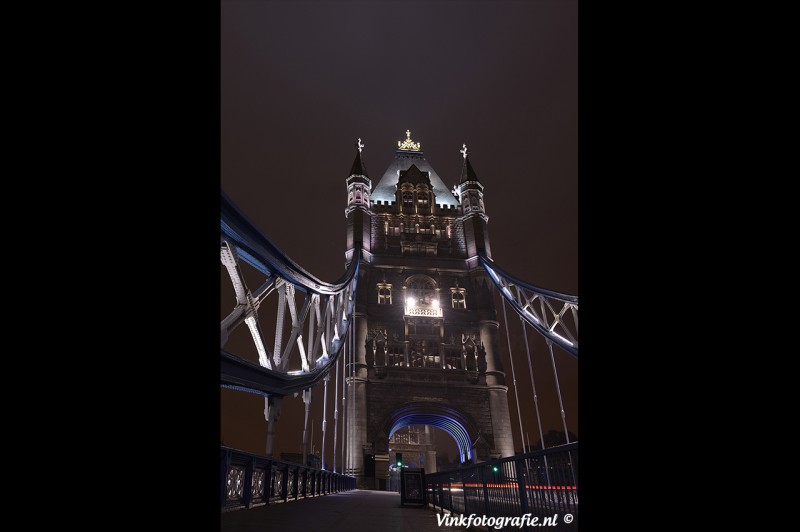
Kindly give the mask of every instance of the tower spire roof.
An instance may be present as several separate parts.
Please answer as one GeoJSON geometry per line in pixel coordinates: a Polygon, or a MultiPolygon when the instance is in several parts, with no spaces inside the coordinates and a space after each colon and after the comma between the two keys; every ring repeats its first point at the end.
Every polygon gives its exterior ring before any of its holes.
{"type": "Polygon", "coordinates": [[[372,191],[370,200],[379,201],[388,204],[396,201],[395,195],[400,176],[400,172],[409,170],[412,165],[416,166],[417,170],[427,173],[432,188],[436,198],[436,203],[450,207],[456,207],[460,205],[459,201],[442,180],[426,159],[420,143],[412,140],[410,130],[406,130],[406,141],[399,141],[394,158],[372,191]]]}
{"type": "Polygon", "coordinates": [[[464,162],[462,166],[461,174],[460,183],[463,183],[467,181],[478,181],[478,178],[468,158],[468,153],[467,149],[466,144],[462,144],[462,149],[458,151],[463,154],[464,162]]]}
{"type": "Polygon", "coordinates": [[[361,154],[362,150],[365,146],[361,141],[360,137],[355,145],[357,149],[357,153],[350,172],[350,175],[363,175],[369,177],[366,170],[361,154]]]}

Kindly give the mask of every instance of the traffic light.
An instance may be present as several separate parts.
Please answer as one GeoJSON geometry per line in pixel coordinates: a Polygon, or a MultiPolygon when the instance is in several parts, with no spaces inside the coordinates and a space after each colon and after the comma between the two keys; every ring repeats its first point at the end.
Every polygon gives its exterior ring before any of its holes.
{"type": "Polygon", "coordinates": [[[492,472],[494,473],[498,473],[499,471],[499,467],[496,465],[492,465],[492,472]]]}
{"type": "Polygon", "coordinates": [[[396,453],[396,466],[398,467],[402,467],[402,453],[396,453]]]}

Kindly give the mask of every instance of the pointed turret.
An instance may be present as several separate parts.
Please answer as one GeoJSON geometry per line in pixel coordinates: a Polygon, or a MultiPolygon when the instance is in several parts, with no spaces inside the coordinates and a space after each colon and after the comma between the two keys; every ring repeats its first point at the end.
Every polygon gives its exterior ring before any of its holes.
{"type": "Polygon", "coordinates": [[[348,223],[347,248],[346,259],[348,263],[352,258],[352,250],[355,244],[359,242],[364,250],[369,251],[370,247],[370,237],[371,217],[369,209],[371,204],[370,199],[372,185],[367,173],[362,156],[362,150],[365,146],[359,138],[356,144],[357,151],[349,176],[346,181],[348,197],[347,206],[345,213],[348,223]]]}
{"type": "Polygon", "coordinates": [[[362,150],[364,146],[359,137],[356,147],[358,148],[350,173],[350,176],[360,175],[363,176],[368,177],[367,170],[362,158],[362,150]]]}
{"type": "Polygon", "coordinates": [[[479,253],[484,253],[491,258],[487,230],[488,217],[485,212],[483,197],[484,188],[477,176],[469,160],[466,144],[462,144],[461,153],[464,159],[462,167],[460,182],[457,188],[459,198],[461,202],[464,218],[465,235],[467,246],[468,257],[474,257],[479,253]]]}
{"type": "Polygon", "coordinates": [[[365,146],[359,138],[355,145],[357,149],[355,159],[350,172],[350,176],[347,178],[348,200],[348,208],[354,206],[362,206],[368,209],[370,206],[371,181],[368,176],[362,157],[362,150],[365,146]]]}
{"type": "Polygon", "coordinates": [[[466,153],[466,145],[464,144],[462,153],[465,153],[461,172],[460,185],[468,181],[479,181],[477,176],[472,166],[466,153]]]}
{"type": "Polygon", "coordinates": [[[464,143],[461,151],[464,161],[462,167],[460,182],[458,188],[459,196],[465,216],[476,211],[486,218],[483,200],[483,186],[478,179],[468,157],[467,147],[464,143]]]}

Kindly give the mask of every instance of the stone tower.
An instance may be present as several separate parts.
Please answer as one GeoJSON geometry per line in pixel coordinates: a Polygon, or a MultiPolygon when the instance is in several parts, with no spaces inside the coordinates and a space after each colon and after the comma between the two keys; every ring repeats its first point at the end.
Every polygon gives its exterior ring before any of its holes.
{"type": "Polygon", "coordinates": [[[465,145],[462,150],[463,164],[459,184],[450,191],[427,161],[419,143],[412,141],[410,131],[406,131],[406,141],[399,142],[394,159],[374,188],[362,158],[361,140],[347,183],[347,264],[352,260],[355,245],[360,243],[362,251],[355,310],[355,377],[349,380],[348,425],[348,469],[357,476],[359,489],[385,489],[389,473],[389,439],[397,430],[414,425],[436,426],[449,433],[457,442],[462,463],[514,455],[505,376],[497,344],[498,329],[492,283],[476,257],[481,251],[491,258],[482,186],[469,160],[465,145]]]}

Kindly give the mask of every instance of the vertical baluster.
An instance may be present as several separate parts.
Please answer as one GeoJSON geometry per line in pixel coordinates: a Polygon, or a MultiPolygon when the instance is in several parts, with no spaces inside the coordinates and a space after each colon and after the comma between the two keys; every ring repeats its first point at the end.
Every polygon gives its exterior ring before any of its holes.
{"type": "Polygon", "coordinates": [[[242,502],[245,508],[250,508],[252,504],[252,486],[255,463],[255,459],[253,456],[247,463],[245,470],[242,502]]]}

